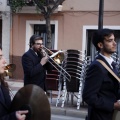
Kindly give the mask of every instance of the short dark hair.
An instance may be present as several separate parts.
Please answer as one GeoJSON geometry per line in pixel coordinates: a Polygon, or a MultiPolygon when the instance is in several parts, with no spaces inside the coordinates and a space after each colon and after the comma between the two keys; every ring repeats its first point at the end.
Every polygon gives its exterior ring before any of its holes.
{"type": "Polygon", "coordinates": [[[31,49],[32,45],[34,45],[36,40],[43,40],[43,38],[39,35],[35,35],[35,34],[30,37],[29,45],[31,49]]]}
{"type": "Polygon", "coordinates": [[[100,42],[104,43],[103,42],[106,36],[107,38],[107,36],[110,37],[113,33],[114,35],[114,31],[110,29],[106,28],[98,30],[93,34],[92,44],[93,43],[96,48],[97,51],[100,51],[100,47],[99,49],[98,44],[100,42]]]}

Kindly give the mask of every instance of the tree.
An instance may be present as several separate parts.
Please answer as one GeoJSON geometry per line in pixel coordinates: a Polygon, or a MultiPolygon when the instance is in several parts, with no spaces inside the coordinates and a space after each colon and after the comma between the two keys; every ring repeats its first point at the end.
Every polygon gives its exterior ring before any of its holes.
{"type": "Polygon", "coordinates": [[[62,4],[65,0],[11,0],[11,8],[13,12],[16,12],[22,9],[22,7],[27,5],[29,3],[34,3],[32,4],[36,5],[38,11],[40,11],[43,15],[45,19],[46,23],[46,27],[47,39],[47,48],[51,49],[52,47],[52,42],[51,31],[50,18],[51,16],[58,7],[58,6],[62,4]]]}
{"type": "Polygon", "coordinates": [[[58,6],[62,4],[64,1],[65,0],[43,0],[45,1],[41,0],[43,1],[39,0],[34,0],[34,1],[39,9],[40,9],[42,14],[43,14],[46,21],[46,25],[47,39],[47,46],[50,50],[52,47],[52,43],[51,45],[52,41],[51,32],[50,17],[52,15],[56,8],[58,8],[58,6]]]}

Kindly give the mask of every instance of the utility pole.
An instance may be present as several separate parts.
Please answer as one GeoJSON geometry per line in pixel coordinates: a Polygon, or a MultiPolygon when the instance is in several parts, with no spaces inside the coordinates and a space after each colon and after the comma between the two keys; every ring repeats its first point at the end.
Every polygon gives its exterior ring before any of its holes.
{"type": "Polygon", "coordinates": [[[98,25],[98,29],[102,29],[103,27],[103,19],[104,7],[104,0],[99,0],[99,14],[98,25]]]}

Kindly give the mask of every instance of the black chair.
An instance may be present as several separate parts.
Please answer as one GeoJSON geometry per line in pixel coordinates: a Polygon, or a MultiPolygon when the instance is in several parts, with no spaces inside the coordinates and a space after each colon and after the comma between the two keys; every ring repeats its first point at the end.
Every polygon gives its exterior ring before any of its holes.
{"type": "MultiPolygon", "coordinates": [[[[83,62],[81,58],[82,55],[83,57],[83,53],[81,51],[77,50],[69,49],[70,50],[66,50],[65,53],[65,58],[62,64],[63,69],[71,75],[71,77],[70,81],[69,81],[64,77],[68,75],[65,72],[64,75],[60,75],[59,79],[61,79],[58,81],[62,81],[61,84],[62,82],[62,87],[60,87],[63,92],[62,93],[62,107],[64,107],[64,103],[66,100],[67,97],[67,103],[69,99],[67,96],[71,95],[73,96],[72,99],[75,95],[76,98],[78,96],[74,93],[78,92],[77,93],[79,92],[79,88],[81,79],[81,74],[82,70],[83,62]]],[[[60,96],[60,95],[59,93],[56,105],[56,107],[59,102],[60,96]]],[[[71,98],[71,102],[73,105],[73,101],[71,98]]]]}

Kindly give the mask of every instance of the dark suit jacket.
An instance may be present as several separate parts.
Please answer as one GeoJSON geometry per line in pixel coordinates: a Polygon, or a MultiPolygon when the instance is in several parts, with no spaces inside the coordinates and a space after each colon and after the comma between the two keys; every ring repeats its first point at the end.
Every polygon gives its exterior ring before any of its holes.
{"type": "MultiPolygon", "coordinates": [[[[88,120],[112,120],[112,117],[114,109],[114,102],[116,102],[118,98],[119,83],[118,82],[99,62],[95,60],[90,66],[88,71],[87,72],[87,78],[86,76],[83,92],[83,96],[82,96],[84,101],[88,104],[88,120]]],[[[111,68],[105,59],[100,55],[95,59],[99,59],[103,61],[111,68]]]]}
{"type": "Polygon", "coordinates": [[[45,89],[45,82],[46,74],[46,70],[48,70],[52,69],[51,65],[47,62],[43,67],[40,63],[40,62],[42,58],[43,57],[39,55],[39,58],[32,49],[29,49],[22,57],[22,64],[24,72],[24,85],[30,84],[34,84],[40,86],[44,91],[45,89]]]}
{"type": "Polygon", "coordinates": [[[4,103],[1,99],[0,97],[0,120],[17,120],[15,114],[15,112],[11,113],[10,114],[9,108],[10,110],[11,100],[9,94],[8,88],[7,90],[4,86],[1,85],[1,89],[2,89],[5,101],[4,103]]]}

